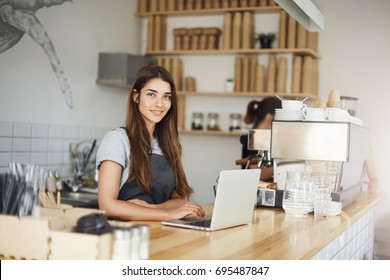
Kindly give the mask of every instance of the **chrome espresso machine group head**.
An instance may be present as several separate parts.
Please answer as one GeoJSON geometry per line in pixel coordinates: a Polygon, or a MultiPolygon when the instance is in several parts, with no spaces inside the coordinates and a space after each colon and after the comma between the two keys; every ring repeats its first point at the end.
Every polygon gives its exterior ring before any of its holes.
{"type": "MultiPolygon", "coordinates": [[[[248,150],[257,151],[257,153],[255,156],[248,158],[246,168],[249,168],[249,164],[253,163],[253,158],[256,158],[258,168],[271,167],[275,164],[271,156],[270,146],[271,144],[271,129],[251,129],[248,133],[248,139],[247,146],[248,150]]],[[[278,207],[282,207],[283,190],[275,189],[263,188],[259,188],[257,195],[257,206],[278,207]]]]}

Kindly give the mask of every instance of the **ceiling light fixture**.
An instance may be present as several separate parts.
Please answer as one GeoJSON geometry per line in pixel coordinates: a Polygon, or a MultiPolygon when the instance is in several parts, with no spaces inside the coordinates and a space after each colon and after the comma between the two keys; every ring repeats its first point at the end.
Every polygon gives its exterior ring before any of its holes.
{"type": "Polygon", "coordinates": [[[291,16],[307,29],[307,30],[311,32],[315,32],[324,30],[324,16],[312,2],[311,0],[273,0],[281,7],[291,16]]]}

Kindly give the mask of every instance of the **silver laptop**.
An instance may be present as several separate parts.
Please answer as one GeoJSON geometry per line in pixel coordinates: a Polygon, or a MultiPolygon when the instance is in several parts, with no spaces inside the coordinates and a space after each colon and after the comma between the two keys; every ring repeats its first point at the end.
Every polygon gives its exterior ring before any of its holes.
{"type": "Polygon", "coordinates": [[[252,223],[254,208],[256,204],[258,186],[260,175],[260,169],[242,169],[240,170],[224,170],[220,172],[212,215],[204,219],[192,218],[185,218],[177,220],[162,221],[161,223],[165,225],[208,231],[213,231],[222,229],[252,223]]]}

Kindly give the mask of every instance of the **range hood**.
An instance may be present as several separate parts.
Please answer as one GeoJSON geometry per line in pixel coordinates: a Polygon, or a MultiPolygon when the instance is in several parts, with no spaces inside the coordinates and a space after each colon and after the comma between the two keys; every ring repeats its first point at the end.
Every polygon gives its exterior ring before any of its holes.
{"type": "Polygon", "coordinates": [[[316,32],[324,30],[324,17],[320,10],[313,4],[311,0],[273,0],[281,7],[291,16],[309,31],[312,32],[316,32]]]}
{"type": "Polygon", "coordinates": [[[153,60],[145,56],[125,53],[99,53],[98,62],[98,74],[97,83],[100,84],[120,87],[125,88],[129,88],[132,84],[134,80],[136,74],[140,68],[149,64],[153,63],[153,60]]]}

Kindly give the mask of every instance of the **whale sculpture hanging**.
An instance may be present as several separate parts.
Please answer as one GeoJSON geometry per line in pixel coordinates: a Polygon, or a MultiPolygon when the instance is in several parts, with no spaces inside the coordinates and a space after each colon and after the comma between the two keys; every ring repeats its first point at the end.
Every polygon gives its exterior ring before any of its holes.
{"type": "Polygon", "coordinates": [[[44,7],[50,7],[54,5],[60,5],[66,2],[71,2],[71,0],[0,0],[0,53],[1,53],[9,49],[19,42],[24,35],[26,33],[41,47],[48,57],[50,64],[57,78],[62,93],[65,99],[67,106],[72,109],[74,105],[73,100],[72,91],[63,67],[57,55],[53,44],[49,36],[44,27],[35,15],[36,11],[44,7]]]}

